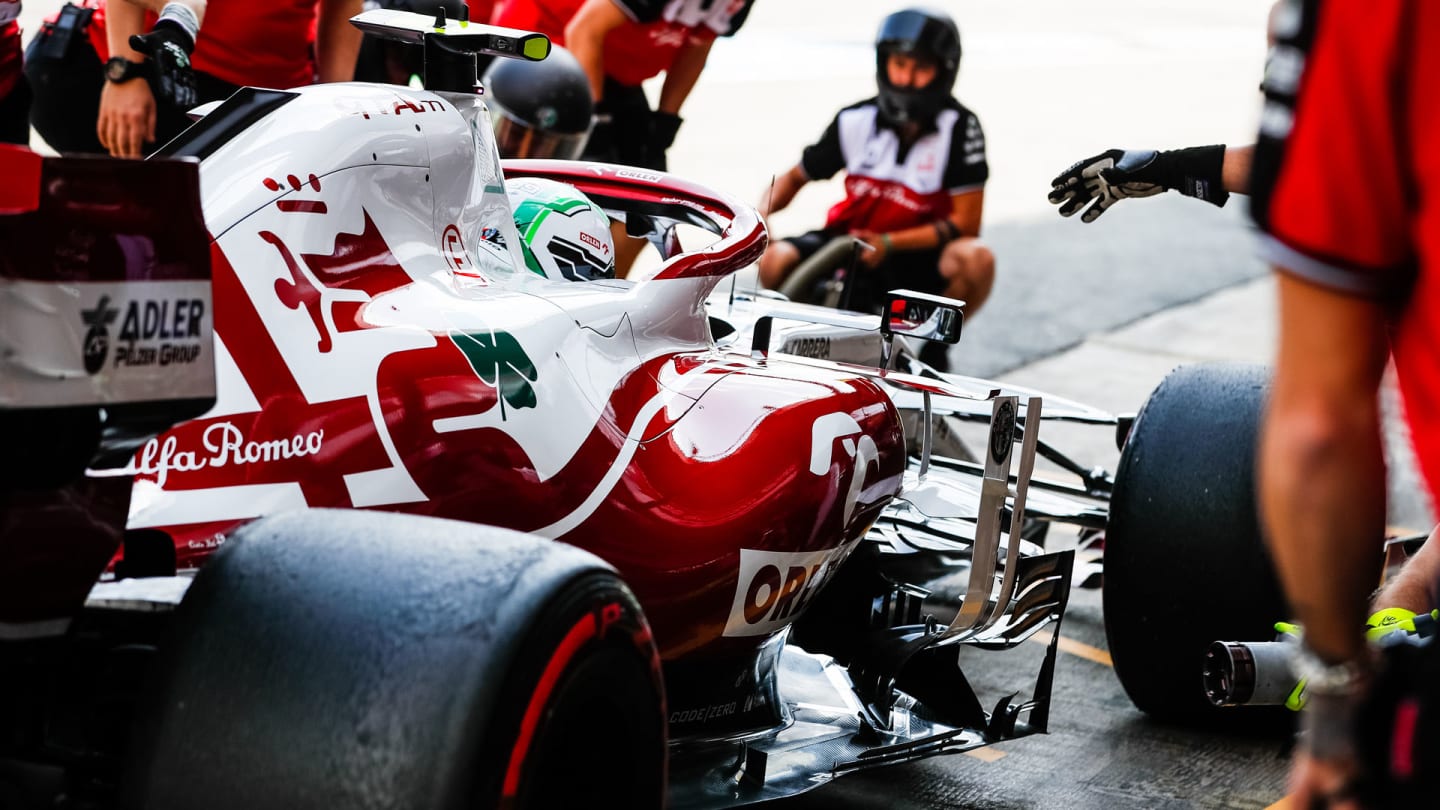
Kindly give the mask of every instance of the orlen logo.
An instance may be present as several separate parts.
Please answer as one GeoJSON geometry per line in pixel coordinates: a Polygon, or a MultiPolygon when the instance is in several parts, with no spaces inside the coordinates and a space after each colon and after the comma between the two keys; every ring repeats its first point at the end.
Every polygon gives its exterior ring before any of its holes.
{"type": "Polygon", "coordinates": [[[580,240],[603,254],[608,254],[610,250],[609,246],[605,244],[599,239],[587,233],[580,231],[579,236],[580,240]]]}
{"type": "Polygon", "coordinates": [[[851,543],[844,546],[815,552],[787,553],[741,549],[739,581],[723,636],[752,636],[768,634],[779,630],[796,620],[812,599],[839,568],[856,544],[851,543]]]}

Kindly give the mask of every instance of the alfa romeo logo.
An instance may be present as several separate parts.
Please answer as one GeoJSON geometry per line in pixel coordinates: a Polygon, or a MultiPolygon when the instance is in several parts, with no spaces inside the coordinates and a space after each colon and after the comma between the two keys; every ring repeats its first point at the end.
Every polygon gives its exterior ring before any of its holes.
{"type": "Polygon", "coordinates": [[[991,456],[995,463],[999,464],[1003,463],[1011,451],[1014,439],[1015,417],[1015,411],[1013,403],[1007,400],[1001,403],[995,417],[990,437],[990,450],[991,456]]]}
{"type": "Polygon", "coordinates": [[[102,296],[93,309],[81,310],[81,321],[90,328],[85,335],[82,353],[85,370],[92,375],[98,373],[104,366],[109,350],[109,336],[107,327],[113,324],[118,316],[119,310],[109,305],[110,300],[108,296],[102,296]]]}

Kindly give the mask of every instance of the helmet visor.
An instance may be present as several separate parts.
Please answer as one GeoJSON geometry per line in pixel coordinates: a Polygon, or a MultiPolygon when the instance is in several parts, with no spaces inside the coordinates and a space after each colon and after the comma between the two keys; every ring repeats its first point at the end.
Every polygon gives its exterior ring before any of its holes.
{"type": "Polygon", "coordinates": [[[925,37],[927,25],[931,22],[927,17],[917,14],[894,14],[884,20],[876,39],[877,45],[887,50],[891,49],[904,52],[911,51],[918,47],[928,46],[930,41],[925,37]]]}
{"type": "Polygon", "coordinates": [[[542,130],[538,129],[513,117],[502,107],[495,105],[490,110],[498,150],[503,158],[550,158],[572,160],[579,158],[588,140],[589,130],[571,133],[542,130]]]}

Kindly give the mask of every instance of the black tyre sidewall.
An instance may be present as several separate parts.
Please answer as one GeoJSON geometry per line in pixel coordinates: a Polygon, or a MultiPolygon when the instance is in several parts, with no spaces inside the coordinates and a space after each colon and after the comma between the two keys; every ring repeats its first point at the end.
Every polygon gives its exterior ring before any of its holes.
{"type": "Polygon", "coordinates": [[[1251,641],[1274,640],[1274,623],[1286,617],[1284,599],[1262,539],[1256,510],[1254,464],[1258,426],[1270,375],[1260,366],[1184,366],[1171,373],[1147,400],[1125,444],[1117,471],[1105,544],[1103,606],[1106,635],[1117,676],[1136,707],[1160,719],[1180,721],[1222,721],[1239,719],[1234,710],[1216,709],[1204,697],[1201,674],[1204,651],[1215,640],[1251,641]]]}

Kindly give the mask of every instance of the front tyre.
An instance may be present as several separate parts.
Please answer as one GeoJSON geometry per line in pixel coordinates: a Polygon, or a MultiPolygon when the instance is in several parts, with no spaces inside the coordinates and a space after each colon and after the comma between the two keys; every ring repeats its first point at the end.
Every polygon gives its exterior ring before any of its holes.
{"type": "Polygon", "coordinates": [[[1268,368],[1239,364],[1182,366],[1166,377],[1143,406],[1123,446],[1111,502],[1104,551],[1103,613],[1107,638],[1116,673],[1135,706],[1158,719],[1186,722],[1238,721],[1247,713],[1212,707],[1203,693],[1202,670],[1205,652],[1212,641],[1273,641],[1275,622],[1286,618],[1285,602],[1261,536],[1256,507],[1254,471],[1258,429],[1269,380],[1268,368]]]}

